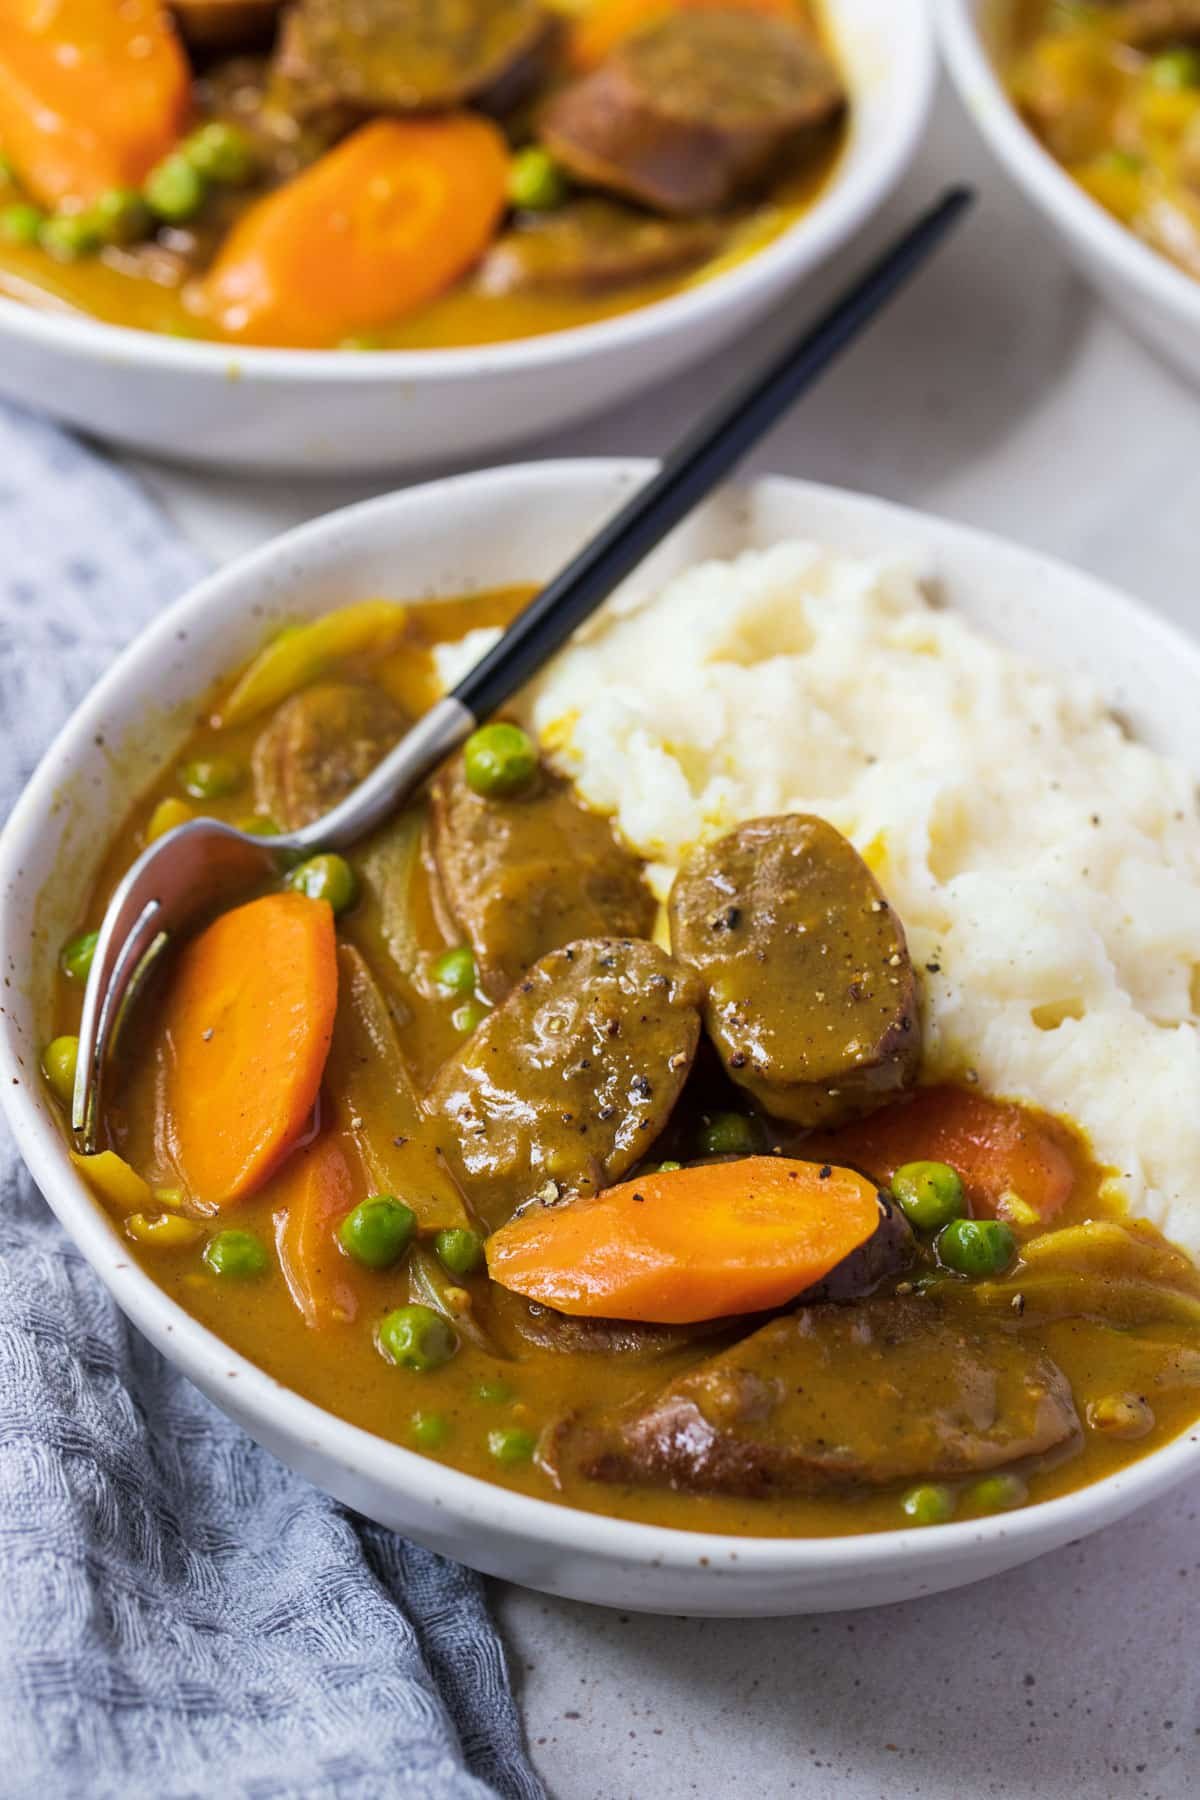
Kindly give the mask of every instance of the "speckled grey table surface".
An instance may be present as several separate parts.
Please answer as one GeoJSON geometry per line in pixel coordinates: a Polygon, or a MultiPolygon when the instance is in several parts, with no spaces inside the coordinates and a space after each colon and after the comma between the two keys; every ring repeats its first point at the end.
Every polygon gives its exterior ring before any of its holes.
{"type": "MultiPolygon", "coordinates": [[[[1200,1489],[1193,1486],[1088,1541],[969,1590],[889,1609],[813,1619],[731,1622],[634,1617],[552,1600],[495,1583],[534,1756],[556,1800],[754,1800],[796,1795],[808,1800],[1185,1800],[1200,1790],[1200,1489]]],[[[824,292],[946,178],[975,180],[982,204],[954,245],[750,465],[859,488],[995,530],[1083,564],[1200,631],[1200,397],[1146,353],[1093,300],[1024,205],[991,168],[955,104],[943,94],[924,151],[886,216],[830,273],[824,292]]],[[[146,469],[184,529],[220,560],[328,507],[395,485],[394,481],[251,482],[146,469]]],[[[542,456],[660,451],[694,411],[706,379],[700,371],[611,415],[513,454],[542,456]]],[[[748,347],[710,369],[714,388],[753,353],[748,347]]]]}

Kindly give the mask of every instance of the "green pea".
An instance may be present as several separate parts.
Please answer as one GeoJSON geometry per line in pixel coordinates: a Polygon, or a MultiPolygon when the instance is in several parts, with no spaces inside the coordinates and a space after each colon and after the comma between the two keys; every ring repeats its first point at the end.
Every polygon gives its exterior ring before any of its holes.
{"type": "Polygon", "coordinates": [[[102,240],[94,221],[87,213],[51,214],[42,221],[38,235],[38,241],[42,249],[60,262],[73,262],[94,254],[101,246],[102,240]]]}
{"type": "Polygon", "coordinates": [[[243,130],[225,121],[213,120],[198,128],[181,145],[180,153],[195,172],[206,180],[220,185],[241,186],[248,182],[256,171],[258,160],[254,144],[243,130]]]}
{"type": "Polygon", "coordinates": [[[446,992],[463,996],[473,995],[476,987],[476,966],[472,951],[466,946],[459,946],[442,953],[432,965],[432,973],[436,984],[446,992]]]}
{"type": "Polygon", "coordinates": [[[513,206],[522,210],[541,211],[552,210],[562,205],[567,198],[568,184],[565,173],[549,152],[539,145],[531,145],[517,151],[511,159],[508,178],[508,197],[513,206]]]}
{"type": "Polygon", "coordinates": [[[346,1253],[357,1262],[372,1269],[384,1269],[397,1262],[409,1246],[416,1232],[417,1220],[413,1210],[393,1196],[380,1194],[370,1197],[356,1205],[344,1218],[339,1229],[339,1239],[346,1253]]]}
{"type": "Polygon", "coordinates": [[[443,1315],[426,1305],[414,1303],[393,1310],[385,1316],[378,1327],[377,1341],[381,1354],[394,1365],[418,1372],[429,1372],[442,1366],[452,1358],[458,1347],[458,1337],[453,1327],[443,1315]]]}
{"type": "Polygon", "coordinates": [[[484,1265],[483,1239],[475,1231],[465,1228],[446,1228],[437,1232],[434,1238],[435,1253],[445,1269],[451,1274],[462,1277],[474,1274],[484,1265]]]}
{"type": "Polygon", "coordinates": [[[255,813],[237,820],[237,829],[248,835],[267,837],[280,835],[281,828],[277,821],[267,815],[255,813]]]}
{"type": "Polygon", "coordinates": [[[203,1253],[203,1261],[213,1273],[224,1279],[246,1280],[260,1278],[268,1269],[268,1255],[260,1239],[251,1232],[240,1229],[225,1229],[215,1234],[208,1242],[203,1253]]]}
{"type": "Polygon", "coordinates": [[[45,217],[41,209],[30,203],[15,203],[0,210],[0,235],[5,241],[15,244],[32,245],[38,242],[45,217]]]}
{"type": "Polygon", "coordinates": [[[489,1452],[496,1461],[511,1466],[531,1460],[536,1447],[535,1434],[521,1427],[509,1426],[496,1428],[488,1432],[487,1441],[489,1452]]]}
{"type": "Polygon", "coordinates": [[[1009,1227],[1001,1221],[987,1219],[979,1220],[961,1218],[951,1222],[939,1234],[936,1240],[937,1255],[942,1264],[960,1274],[976,1278],[982,1278],[1001,1274],[1012,1260],[1016,1247],[1014,1235],[1009,1227]]]}
{"type": "Polygon", "coordinates": [[[190,797],[202,800],[212,800],[226,797],[238,791],[245,781],[245,767],[239,760],[227,756],[217,755],[192,760],[181,765],[177,772],[180,785],[190,797]]]}
{"type": "Polygon", "coordinates": [[[1179,47],[1156,55],[1150,62],[1148,71],[1150,80],[1155,87],[1172,91],[1180,91],[1200,86],[1200,52],[1192,48],[1179,47]]]}
{"type": "Polygon", "coordinates": [[[468,1035],[475,1031],[488,1015],[488,1009],[476,1001],[472,1000],[464,1003],[455,1009],[451,1015],[451,1022],[456,1030],[464,1035],[468,1035]]]}
{"type": "Polygon", "coordinates": [[[412,1415],[410,1425],[412,1440],[422,1450],[431,1451],[442,1447],[448,1439],[450,1432],[450,1423],[444,1414],[434,1412],[428,1413],[418,1411],[412,1415]]]}
{"type": "Polygon", "coordinates": [[[152,229],[153,219],[146,201],[138,190],[127,188],[113,188],[102,194],[90,210],[90,215],[103,242],[121,245],[132,244],[148,237],[152,229]]]}
{"type": "Polygon", "coordinates": [[[969,1488],[966,1498],[970,1506],[977,1511],[987,1513],[1007,1510],[1024,1504],[1028,1497],[1028,1486],[1020,1476],[1009,1473],[999,1473],[980,1479],[969,1488]]]}
{"type": "Polygon", "coordinates": [[[955,1498],[951,1489],[939,1484],[922,1484],[911,1489],[902,1497],[901,1508],[911,1522],[921,1526],[934,1525],[947,1522],[952,1516],[955,1509],[955,1498]]]}
{"type": "Polygon", "coordinates": [[[45,1048],[42,1059],[43,1073],[53,1093],[65,1105],[70,1105],[74,1091],[79,1042],[78,1036],[65,1035],[54,1038],[45,1048]]]}
{"type": "Polygon", "coordinates": [[[966,1206],[962,1180],[950,1165],[933,1161],[917,1161],[900,1166],[892,1179],[891,1190],[902,1211],[913,1226],[922,1231],[934,1232],[965,1214],[966,1206]]]}
{"type": "Polygon", "coordinates": [[[736,1155],[743,1156],[752,1154],[759,1148],[759,1135],[753,1121],[744,1114],[732,1112],[717,1112],[704,1121],[697,1135],[697,1151],[702,1156],[736,1155]]]}
{"type": "Polygon", "coordinates": [[[387,347],[383,338],[379,334],[361,333],[350,335],[339,340],[337,348],[344,351],[362,353],[381,350],[387,347]]]}
{"type": "Polygon", "coordinates": [[[657,1165],[657,1167],[649,1172],[656,1173],[672,1172],[680,1170],[683,1166],[680,1161],[672,1160],[666,1160],[657,1165]]]}
{"type": "Polygon", "coordinates": [[[485,1380],[476,1385],[475,1394],[478,1399],[487,1404],[504,1405],[514,1398],[514,1391],[508,1383],[498,1380],[485,1380]]]}
{"type": "Polygon", "coordinates": [[[534,741],[520,726],[504,721],[497,721],[481,727],[468,738],[464,747],[465,772],[468,785],[476,793],[487,798],[510,797],[528,788],[537,773],[538,755],[534,741]]]}
{"type": "Polygon", "coordinates": [[[98,931],[90,931],[78,935],[67,942],[61,951],[59,961],[61,970],[68,978],[82,983],[86,982],[94,957],[99,935],[98,931]]]}
{"type": "Polygon", "coordinates": [[[187,222],[200,211],[207,197],[207,181],[182,152],[174,152],[158,164],[146,178],[143,189],[144,197],[153,214],[165,222],[177,224],[187,222]]]}
{"type": "Polygon", "coordinates": [[[336,915],[350,908],[357,899],[358,889],[357,880],[349,864],[339,855],[330,853],[316,856],[299,864],[286,878],[286,886],[315,899],[328,901],[336,915]]]}

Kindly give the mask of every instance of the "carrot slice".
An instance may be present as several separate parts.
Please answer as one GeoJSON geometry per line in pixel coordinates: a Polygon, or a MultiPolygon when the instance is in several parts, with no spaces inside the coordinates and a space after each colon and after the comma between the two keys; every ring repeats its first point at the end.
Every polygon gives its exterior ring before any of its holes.
{"type": "Polygon", "coordinates": [[[802,26],[811,20],[806,7],[797,0],[600,0],[600,4],[589,8],[571,23],[566,43],[566,60],[570,68],[581,73],[594,69],[624,40],[638,32],[650,29],[678,11],[723,10],[748,11],[775,18],[789,19],[802,26]]]}
{"type": "Polygon", "coordinates": [[[267,1179],[303,1130],[315,1103],[332,1036],[338,985],[333,915],[328,903],[289,891],[266,896],[221,916],[183,951],[165,1000],[161,1026],[158,1132],[192,1198],[204,1206],[223,1207],[251,1192],[267,1179]]]}
{"type": "Polygon", "coordinates": [[[112,187],[135,187],[176,142],[191,104],[189,68],[165,7],[151,0],[0,0],[0,142],[24,186],[43,205],[87,204],[112,187]]]}
{"type": "Polygon", "coordinates": [[[338,1247],[335,1230],[357,1199],[355,1175],[338,1139],[326,1135],[296,1154],[281,1174],[276,1186],[278,1202],[273,1211],[278,1253],[289,1291],[310,1327],[319,1328],[354,1320],[358,1305],[351,1266],[338,1247]]]}
{"type": "Polygon", "coordinates": [[[301,346],[331,345],[349,334],[382,326],[427,302],[463,275],[485,250],[505,209],[508,153],[499,128],[480,116],[460,114],[435,119],[379,120],[362,127],[300,175],[253,206],[234,227],[201,288],[206,308],[227,335],[249,343],[301,346]]]}
{"type": "Polygon", "coordinates": [[[1056,1122],[1013,1103],[997,1101],[962,1088],[947,1085],[919,1089],[916,1094],[840,1130],[805,1139],[804,1148],[809,1155],[825,1155],[863,1170],[880,1183],[887,1183],[902,1164],[920,1160],[938,1160],[953,1166],[961,1176],[973,1213],[1004,1216],[1012,1195],[1046,1221],[1058,1213],[1070,1197],[1076,1176],[1068,1132],[1056,1122]]]}
{"type": "Polygon", "coordinates": [[[500,1285],[568,1314],[676,1324],[763,1310],[786,1302],[819,1280],[875,1232],[880,1217],[874,1184],[849,1170],[772,1157],[753,1158],[650,1174],[565,1205],[535,1209],[508,1222],[487,1243],[488,1272],[500,1285]]]}

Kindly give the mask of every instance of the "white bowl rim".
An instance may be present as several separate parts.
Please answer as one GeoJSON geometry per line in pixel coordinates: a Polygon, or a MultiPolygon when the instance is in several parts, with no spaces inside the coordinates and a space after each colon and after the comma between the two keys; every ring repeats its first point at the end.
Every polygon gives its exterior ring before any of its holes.
{"type": "Polygon", "coordinates": [[[443,348],[357,351],[271,348],[175,338],[74,313],[42,310],[0,295],[0,339],[23,340],[42,349],[197,377],[253,379],[268,384],[346,381],[352,385],[399,379],[406,383],[511,374],[549,368],[671,336],[761,290],[773,291],[793,267],[798,276],[818,266],[864,225],[910,162],[928,117],[937,75],[936,44],[930,10],[937,0],[906,0],[914,15],[905,21],[911,76],[905,83],[893,81],[891,58],[884,63],[896,96],[888,126],[870,146],[858,169],[839,167],[808,209],[776,238],[735,265],[686,290],[590,324],[494,343],[443,348]]]}
{"type": "Polygon", "coordinates": [[[1112,216],[1076,182],[1023,121],[1004,86],[980,31],[980,15],[988,0],[934,0],[942,51],[963,105],[1003,166],[1052,217],[1089,244],[1097,259],[1118,267],[1129,283],[1150,295],[1163,309],[1181,316],[1200,331],[1200,284],[1112,216]]]}
{"type": "MultiPolygon", "coordinates": [[[[460,1523],[627,1567],[652,1567],[720,1577],[886,1572],[911,1559],[920,1564],[939,1546],[949,1552],[968,1543],[1026,1545],[1030,1556],[1070,1532],[1082,1534],[1118,1518],[1200,1469],[1200,1428],[1194,1425],[1132,1465],[1065,1495],[1006,1513],[934,1526],[833,1537],[756,1537],[694,1531],[617,1519],[509,1490],[434,1461],[347,1422],[295,1392],[234,1350],[180,1306],[130,1258],[107,1215],[68,1160],[66,1140],[29,1095],[30,1072],[14,1048],[15,1027],[0,1015],[0,1093],[17,1145],[39,1189],[122,1310],[181,1371],[211,1393],[236,1378],[239,1410],[281,1439],[309,1447],[389,1492],[409,1495],[460,1523]]],[[[213,572],[142,630],[87,695],[48,748],[0,835],[0,892],[38,832],[65,778],[87,754],[97,725],[154,650],[198,626],[229,585],[238,586],[285,559],[293,565],[331,535],[344,541],[360,528],[411,506],[416,496],[461,492],[501,479],[538,486],[562,478],[614,484],[644,480],[658,465],[648,459],[595,457],[512,464],[451,477],[359,502],[301,526],[213,572]]],[[[922,527],[931,542],[999,556],[1085,587],[1110,607],[1136,615],[1139,630],[1157,639],[1162,655],[1192,663],[1200,678],[1200,646],[1167,620],[1120,591],[1056,559],[993,535],[872,497],[792,478],[764,476],[746,488],[782,487],[798,502],[834,503],[880,520],[922,527]]],[[[22,954],[18,928],[0,908],[0,967],[22,954]]]]}

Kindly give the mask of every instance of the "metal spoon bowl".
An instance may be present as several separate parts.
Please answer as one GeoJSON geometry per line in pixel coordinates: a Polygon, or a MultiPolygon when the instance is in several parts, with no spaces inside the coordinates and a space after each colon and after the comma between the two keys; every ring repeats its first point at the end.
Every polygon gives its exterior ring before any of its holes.
{"type": "Polygon", "coordinates": [[[245,894],[255,884],[286,873],[300,857],[347,848],[384,821],[468,735],[477,723],[474,715],[452,695],[437,702],[357,787],[329,813],[299,831],[267,837],[247,833],[214,819],[200,818],[178,826],[146,848],[113,891],[100,929],[85,992],[71,1118],[73,1130],[84,1152],[94,1151],[104,1068],[122,1022],[152,967],[167,946],[204,916],[245,894]]]}

